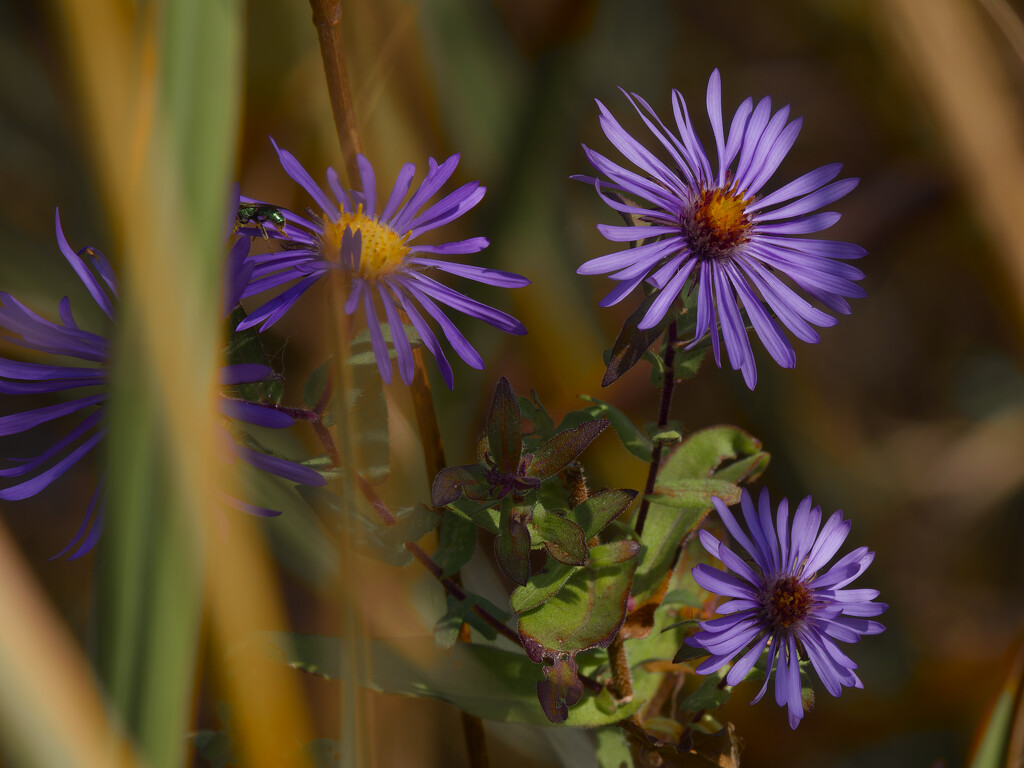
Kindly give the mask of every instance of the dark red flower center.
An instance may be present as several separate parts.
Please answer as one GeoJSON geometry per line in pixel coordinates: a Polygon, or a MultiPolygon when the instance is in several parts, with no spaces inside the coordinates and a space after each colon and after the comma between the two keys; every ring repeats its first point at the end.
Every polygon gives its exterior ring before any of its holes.
{"type": "Polygon", "coordinates": [[[681,224],[692,251],[698,258],[722,258],[729,255],[736,247],[747,241],[752,224],[745,208],[750,203],[734,185],[729,188],[704,189],[697,196],[684,214],[681,224]]]}
{"type": "Polygon", "coordinates": [[[775,628],[787,628],[805,618],[810,609],[812,601],[812,592],[802,581],[793,576],[784,576],[775,581],[762,593],[761,600],[766,619],[775,628]]]}

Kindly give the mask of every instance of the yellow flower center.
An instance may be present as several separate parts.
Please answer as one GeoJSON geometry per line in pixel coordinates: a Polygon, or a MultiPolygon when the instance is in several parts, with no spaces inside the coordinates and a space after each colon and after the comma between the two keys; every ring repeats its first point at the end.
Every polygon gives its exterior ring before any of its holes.
{"type": "Polygon", "coordinates": [[[361,206],[353,213],[343,213],[337,222],[325,222],[322,246],[325,257],[339,253],[345,228],[361,234],[361,248],[357,272],[360,277],[371,281],[391,273],[399,269],[406,259],[409,249],[404,238],[382,223],[365,215],[361,206]]]}
{"type": "Polygon", "coordinates": [[[718,258],[726,256],[737,246],[748,240],[747,234],[752,225],[745,208],[751,201],[747,199],[734,186],[729,188],[705,189],[696,197],[683,217],[682,226],[692,249],[697,257],[718,258]]]}

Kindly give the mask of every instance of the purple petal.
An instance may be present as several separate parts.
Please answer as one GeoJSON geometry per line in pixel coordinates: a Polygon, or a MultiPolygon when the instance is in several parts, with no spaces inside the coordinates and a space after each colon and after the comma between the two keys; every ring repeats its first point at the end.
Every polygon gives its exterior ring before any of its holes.
{"type": "Polygon", "coordinates": [[[433,332],[416,309],[413,303],[405,298],[405,294],[399,285],[392,284],[389,280],[384,282],[392,290],[423,341],[435,358],[443,378],[449,389],[453,389],[453,372],[442,349],[433,332]]]}
{"type": "Polygon", "coordinates": [[[321,474],[306,466],[275,456],[271,456],[234,443],[234,450],[240,458],[254,467],[299,484],[316,487],[325,485],[327,481],[321,474]]]}
{"type": "Polygon", "coordinates": [[[429,297],[410,282],[403,280],[399,283],[427,312],[441,327],[447,339],[461,359],[472,367],[480,370],[484,369],[484,360],[452,322],[434,303],[429,297]]]}
{"type": "Polygon", "coordinates": [[[520,335],[526,334],[526,330],[522,323],[507,313],[490,307],[461,294],[446,286],[422,274],[412,274],[408,277],[417,284],[423,291],[439,301],[463,313],[481,320],[508,333],[520,335]]]}
{"type": "Polygon", "coordinates": [[[259,426],[270,428],[286,428],[294,425],[294,418],[284,412],[266,405],[240,400],[226,398],[222,397],[219,401],[219,407],[222,413],[230,418],[259,426]]]}
{"type": "Polygon", "coordinates": [[[323,191],[294,156],[289,152],[280,148],[271,136],[272,144],[286,173],[308,193],[314,200],[331,222],[337,222],[340,217],[338,208],[334,205],[323,191]]]}
{"type": "Polygon", "coordinates": [[[414,371],[414,364],[413,353],[402,322],[394,305],[386,290],[378,290],[379,294],[385,310],[392,336],[392,343],[396,350],[401,378],[404,383],[408,385],[412,382],[414,371]]]}
{"type": "Polygon", "coordinates": [[[364,309],[368,325],[372,346],[378,369],[385,384],[390,384],[392,379],[392,365],[374,306],[372,291],[368,288],[363,291],[364,309]]]}
{"type": "Polygon", "coordinates": [[[58,209],[55,214],[55,226],[58,245],[63,255],[97,304],[110,320],[115,320],[115,312],[112,302],[102,287],[79,256],[70,246],[63,232],[58,209]]]}
{"type": "Polygon", "coordinates": [[[361,154],[357,154],[357,163],[360,173],[363,191],[366,202],[366,207],[364,212],[367,217],[372,219],[376,211],[376,186],[374,172],[371,164],[367,158],[361,154]]]}
{"type": "Polygon", "coordinates": [[[516,288],[530,285],[531,281],[525,277],[514,273],[499,270],[432,259],[420,258],[411,258],[408,263],[437,268],[442,271],[469,279],[477,282],[500,287],[516,288]]]}
{"type": "Polygon", "coordinates": [[[0,490],[0,499],[11,501],[28,498],[47,488],[51,483],[63,474],[96,446],[105,435],[106,429],[100,429],[81,445],[52,467],[30,479],[19,484],[0,490]]]}
{"type": "Polygon", "coordinates": [[[106,393],[99,394],[54,405],[0,417],[0,435],[18,434],[41,424],[76,412],[84,408],[101,403],[108,397],[106,393]]]}
{"type": "Polygon", "coordinates": [[[415,174],[416,170],[416,166],[410,163],[406,163],[400,170],[393,188],[385,207],[378,220],[388,225],[408,191],[411,181],[415,174]]]}

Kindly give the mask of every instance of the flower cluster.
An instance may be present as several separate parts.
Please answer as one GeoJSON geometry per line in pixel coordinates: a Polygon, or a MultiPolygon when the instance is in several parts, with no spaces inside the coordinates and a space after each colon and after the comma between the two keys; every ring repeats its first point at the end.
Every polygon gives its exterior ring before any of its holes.
{"type": "Polygon", "coordinates": [[[760,194],[792,146],[801,127],[801,119],[789,121],[789,106],[772,113],[771,101],[767,96],[755,106],[749,97],[737,109],[726,135],[723,122],[720,74],[715,69],[708,84],[707,106],[719,162],[715,170],[698,138],[683,97],[674,90],[672,101],[677,135],[661,121],[649,104],[635,93],[625,96],[671,160],[668,164],[629,134],[599,101],[600,123],[607,138],[640,172],[629,170],[584,145],[584,149],[594,168],[608,180],[581,175],[574,178],[594,184],[601,198],[613,209],[632,218],[626,226],[598,225],[599,231],[610,241],[634,243],[630,248],[586,261],[578,270],[581,275],[607,274],[619,283],[601,302],[602,307],[616,304],[646,281],[658,295],[638,325],[642,329],[656,327],[682,293],[698,290],[696,328],[693,347],[708,333],[716,362],[721,367],[719,324],[732,368],[740,371],[751,390],[756,382],[755,361],[746,330],[748,322],[778,365],[789,368],[795,366],[795,352],[779,323],[801,340],[812,343],[820,339],[812,326],[831,326],[836,319],[805,300],[794,286],[836,313],[850,313],[847,298],[867,295],[856,283],[864,274],[843,260],[859,258],[866,252],[855,244],[801,237],[826,229],[839,221],[840,213],[815,212],[843,197],[857,185],[857,178],[832,182],[842,165],[827,165],[810,172],[768,194],[760,194]]]}

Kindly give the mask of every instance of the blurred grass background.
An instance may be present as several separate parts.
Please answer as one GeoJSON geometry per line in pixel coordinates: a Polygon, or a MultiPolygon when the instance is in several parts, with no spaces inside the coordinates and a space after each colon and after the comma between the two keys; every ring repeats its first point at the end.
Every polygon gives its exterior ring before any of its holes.
{"type": "MultiPolygon", "coordinates": [[[[1024,230],[1024,73],[1014,6],[993,0],[698,2],[588,0],[355,0],[345,4],[344,35],[363,141],[383,187],[404,163],[462,152],[457,181],[482,179],[489,191],[480,207],[443,232],[448,239],[485,233],[493,242],[476,262],[527,274],[534,285],[514,292],[482,291],[479,298],[518,315],[531,334],[511,338],[472,320],[459,324],[489,361],[484,373],[457,364],[455,392],[434,381],[449,464],[468,462],[495,380],[504,373],[522,395],[533,387],[555,417],[578,406],[583,392],[614,402],[640,422],[656,417],[656,397],[640,368],[601,392],[601,356],[631,307],[596,308],[610,283],[574,275],[584,259],[615,249],[593,227],[615,218],[590,189],[566,178],[589,170],[579,142],[609,153],[592,99],[599,98],[627,125],[637,125],[617,87],[638,91],[664,116],[671,87],[687,97],[703,136],[711,135],[702,110],[707,76],[720,67],[727,113],[746,97],[768,94],[806,119],[801,135],[776,177],[781,181],[838,160],[862,185],[836,207],[845,217],[827,236],[863,244],[866,298],[816,345],[799,345],[795,371],[779,370],[761,353],[757,391],[749,394],[737,375],[708,368],[678,391],[675,412],[689,429],[729,421],[750,430],[774,455],[766,480],[775,497],[812,495],[826,511],[841,507],[854,521],[850,545],[868,545],[878,554],[864,581],[890,603],[886,633],[852,650],[867,688],[834,700],[821,690],[818,709],[793,734],[773,704],[745,705],[756,689],[741,686],[725,711],[745,740],[744,764],[758,766],[963,766],[973,733],[1000,686],[1024,627],[1024,573],[1019,552],[1024,536],[1024,230]]],[[[118,263],[67,52],[61,43],[56,7],[7,1],[0,36],[0,287],[50,316],[67,293],[84,328],[100,320],[55,247],[51,211],[59,205],[70,242],[96,245],[118,263]]],[[[246,4],[243,110],[236,171],[244,193],[301,210],[310,202],[282,172],[267,136],[293,152],[320,181],[326,164],[342,166],[308,4],[252,0],[246,4]]],[[[76,531],[95,473],[84,463],[41,497],[3,507],[3,517],[58,613],[87,648],[98,561],[47,562],[76,531]]],[[[464,760],[457,716],[444,704],[373,695],[370,739],[379,765],[459,765],[464,760]]],[[[398,573],[368,562],[376,585],[369,601],[371,634],[425,634],[423,594],[434,592],[414,566],[398,573]]],[[[270,345],[297,386],[315,365],[326,313],[317,313],[315,293],[278,326],[270,345]]],[[[488,725],[495,765],[555,765],[579,735],[488,725]]],[[[396,501],[425,498],[427,489],[404,387],[390,386],[396,501]]],[[[586,458],[593,486],[641,488],[646,468],[605,437],[586,458]]],[[[329,626],[308,588],[284,575],[291,622],[307,632],[329,626]]],[[[307,694],[325,707],[316,723],[330,723],[333,694],[326,683],[306,681],[307,694]]],[[[280,521],[259,524],[273,538],[280,521]]]]}

